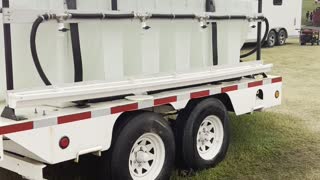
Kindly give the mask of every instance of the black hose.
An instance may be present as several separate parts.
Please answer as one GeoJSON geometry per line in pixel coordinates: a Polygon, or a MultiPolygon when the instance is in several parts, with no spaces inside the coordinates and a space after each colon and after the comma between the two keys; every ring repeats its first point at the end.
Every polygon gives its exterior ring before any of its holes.
{"type": "Polygon", "coordinates": [[[104,17],[102,13],[94,14],[84,14],[72,13],[70,14],[72,18],[79,19],[103,19],[103,17],[104,17]]]}
{"type": "MultiPolygon", "coordinates": [[[[263,43],[265,42],[268,36],[269,32],[269,22],[267,18],[259,18],[264,21],[266,25],[265,33],[264,36],[261,41],[263,43]]],[[[244,58],[249,56],[257,52],[257,51],[259,47],[257,45],[254,49],[249,52],[244,54],[240,56],[240,58],[244,58]]]]}
{"type": "MultiPolygon", "coordinates": [[[[35,66],[43,82],[47,85],[52,85],[48,78],[44,72],[39,60],[38,53],[37,55],[36,39],[36,35],[39,27],[41,23],[45,20],[53,19],[57,16],[53,14],[49,15],[48,13],[37,18],[33,24],[31,32],[30,41],[31,52],[35,66]]],[[[124,14],[101,14],[103,13],[97,14],[81,14],[74,13],[70,14],[72,18],[79,19],[128,19],[133,18],[135,17],[134,13],[124,14]]],[[[149,18],[162,19],[192,19],[196,18],[196,15],[192,14],[152,14],[153,15],[149,18]]],[[[210,16],[210,19],[216,20],[239,19],[247,19],[247,17],[245,16],[210,16]]],[[[269,23],[267,19],[263,17],[259,17],[258,19],[260,19],[264,21],[266,25],[266,32],[262,40],[263,43],[266,39],[268,35],[269,29],[269,23]]],[[[258,49],[258,47],[256,47],[256,48],[249,52],[243,55],[241,55],[241,58],[243,58],[251,55],[255,53],[258,49]]]]}
{"type": "MultiPolygon", "coordinates": [[[[70,31],[72,46],[73,57],[74,65],[74,82],[82,82],[83,80],[83,66],[81,49],[80,40],[80,36],[78,23],[70,23],[70,31]]],[[[66,0],[67,8],[70,9],[77,9],[77,0],[66,0]]]]}
{"type": "Polygon", "coordinates": [[[126,14],[105,14],[101,13],[95,14],[84,14],[72,13],[70,14],[72,18],[77,19],[131,19],[135,17],[136,16],[132,13],[126,14]]]}
{"type": "Polygon", "coordinates": [[[48,20],[50,17],[50,15],[47,15],[47,14],[37,18],[33,24],[31,32],[30,41],[31,52],[35,66],[42,80],[47,86],[52,85],[51,83],[44,72],[39,60],[38,53],[37,55],[36,40],[37,31],[39,27],[39,26],[44,20],[48,20]]]}

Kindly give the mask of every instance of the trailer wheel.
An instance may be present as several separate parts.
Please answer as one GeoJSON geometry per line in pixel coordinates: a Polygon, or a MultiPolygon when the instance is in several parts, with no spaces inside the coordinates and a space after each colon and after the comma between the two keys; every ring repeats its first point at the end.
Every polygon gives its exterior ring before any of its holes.
{"type": "Polygon", "coordinates": [[[277,35],[275,31],[273,30],[272,29],[269,33],[267,40],[267,45],[266,43],[267,47],[271,47],[270,48],[275,46],[277,38],[277,35]]]}
{"type": "Polygon", "coordinates": [[[277,45],[281,46],[284,45],[285,45],[287,37],[287,32],[283,29],[282,29],[278,32],[277,41],[277,45]]]}
{"type": "Polygon", "coordinates": [[[134,179],[134,180],[165,179],[169,179],[173,168],[175,156],[175,146],[174,135],[170,126],[163,118],[163,117],[157,114],[149,112],[143,112],[133,116],[129,116],[130,120],[124,121],[125,125],[118,132],[114,140],[113,148],[108,152],[108,156],[104,156],[104,164],[103,168],[105,168],[103,175],[102,179],[110,179],[110,175],[111,174],[113,180],[134,179]],[[108,166],[111,170],[109,175],[107,170],[108,166]]]}
{"type": "Polygon", "coordinates": [[[222,102],[213,98],[209,98],[198,102],[195,102],[189,105],[178,115],[176,131],[177,154],[180,155],[178,162],[183,168],[194,169],[196,170],[209,168],[215,166],[225,158],[229,144],[229,119],[227,110],[222,102]]]}

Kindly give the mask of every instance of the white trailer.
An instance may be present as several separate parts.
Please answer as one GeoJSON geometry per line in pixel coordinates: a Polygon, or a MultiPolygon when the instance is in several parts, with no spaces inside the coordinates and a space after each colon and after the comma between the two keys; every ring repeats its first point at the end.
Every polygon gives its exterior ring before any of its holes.
{"type": "Polygon", "coordinates": [[[77,163],[81,163],[81,155],[92,154],[99,156],[99,178],[118,180],[129,179],[140,180],[169,179],[175,159],[179,159],[178,167],[198,170],[216,166],[226,155],[229,143],[229,122],[228,111],[241,115],[255,112],[281,104],[282,90],[282,77],[267,75],[272,69],[272,64],[263,64],[261,57],[261,43],[253,52],[257,51],[257,61],[249,62],[240,62],[240,49],[245,41],[251,22],[258,21],[259,30],[262,23],[268,20],[259,13],[251,11],[256,4],[249,0],[187,0],[179,2],[174,0],[149,1],[137,0],[45,0],[2,0],[3,46],[4,56],[0,58],[1,77],[0,104],[1,113],[0,122],[0,167],[13,171],[30,180],[42,180],[46,178],[45,170],[53,165],[73,160],[77,163]]]}
{"type": "MultiPolygon", "coordinates": [[[[299,37],[299,30],[301,29],[302,13],[302,0],[292,0],[288,1],[284,0],[263,0],[263,12],[264,16],[268,18],[270,24],[269,33],[268,37],[265,43],[268,47],[272,47],[276,45],[284,45],[288,37],[299,37]]],[[[251,29],[246,42],[256,42],[257,38],[256,35],[257,29],[255,23],[251,23],[251,29]]]]}

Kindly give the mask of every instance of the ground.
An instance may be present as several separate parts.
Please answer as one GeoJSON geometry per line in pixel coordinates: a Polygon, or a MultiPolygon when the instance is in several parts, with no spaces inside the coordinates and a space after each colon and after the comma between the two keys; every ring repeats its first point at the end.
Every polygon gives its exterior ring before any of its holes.
{"type": "MultiPolygon", "coordinates": [[[[320,121],[317,120],[320,115],[320,84],[319,80],[320,64],[320,46],[300,46],[297,39],[291,39],[286,46],[263,49],[263,58],[266,63],[274,63],[274,69],[272,74],[283,76],[284,85],[283,98],[283,104],[265,112],[237,117],[231,114],[232,139],[229,151],[225,160],[215,168],[210,169],[196,173],[194,177],[180,177],[176,171],[172,180],[191,180],[240,179],[286,179],[291,180],[310,179],[320,179],[320,121]]],[[[4,171],[0,173],[0,179],[9,180],[21,180],[18,176],[4,171]]],[[[63,180],[69,180],[73,179],[82,180],[81,178],[57,178],[63,180]]],[[[75,172],[84,170],[75,168],[75,172]]],[[[85,178],[93,180],[94,178],[85,178]]]]}

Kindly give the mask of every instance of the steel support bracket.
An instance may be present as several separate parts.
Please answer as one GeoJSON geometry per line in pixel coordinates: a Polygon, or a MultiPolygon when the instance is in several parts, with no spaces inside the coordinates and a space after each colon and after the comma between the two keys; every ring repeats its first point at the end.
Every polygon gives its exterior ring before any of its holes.
{"type": "Polygon", "coordinates": [[[6,106],[3,111],[1,115],[1,117],[17,121],[20,119],[16,116],[15,111],[14,109],[9,107],[10,106],[6,106]]]}

